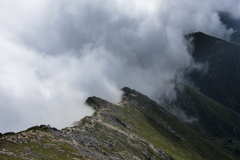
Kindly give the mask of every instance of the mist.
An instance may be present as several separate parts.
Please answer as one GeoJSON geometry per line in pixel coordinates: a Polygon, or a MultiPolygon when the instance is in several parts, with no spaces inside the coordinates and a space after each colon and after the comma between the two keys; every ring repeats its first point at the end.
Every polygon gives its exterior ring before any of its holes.
{"type": "Polygon", "coordinates": [[[234,30],[226,27],[220,20],[218,12],[227,12],[235,18],[240,18],[240,2],[236,0],[225,1],[219,0],[188,1],[166,0],[133,1],[117,0],[112,1],[108,0],[38,0],[34,1],[22,0],[10,0],[8,1],[0,1],[0,83],[0,132],[17,131],[23,130],[34,125],[47,124],[59,128],[70,126],[74,122],[94,112],[90,107],[83,105],[88,96],[97,96],[114,103],[121,101],[121,88],[126,86],[137,90],[156,100],[160,97],[175,98],[175,81],[187,82],[184,76],[186,72],[196,69],[201,69],[202,65],[194,62],[188,49],[191,44],[182,37],[187,34],[200,31],[213,36],[227,40],[234,30]]]}

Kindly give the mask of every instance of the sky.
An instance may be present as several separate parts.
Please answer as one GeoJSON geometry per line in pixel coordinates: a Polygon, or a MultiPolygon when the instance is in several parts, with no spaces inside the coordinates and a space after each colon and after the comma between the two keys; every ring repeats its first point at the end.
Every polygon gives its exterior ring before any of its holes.
{"type": "Polygon", "coordinates": [[[227,12],[235,19],[240,19],[240,0],[204,0],[200,1],[194,0],[150,0],[146,1],[140,0],[38,0],[31,1],[27,0],[0,0],[0,125],[0,132],[19,131],[24,130],[34,125],[49,124],[60,129],[68,126],[86,116],[91,115],[94,111],[84,104],[86,99],[91,96],[97,96],[117,104],[121,100],[122,88],[126,86],[139,91],[156,100],[162,97],[174,99],[175,95],[175,80],[183,82],[190,83],[184,76],[187,72],[196,69],[201,70],[205,65],[195,63],[191,56],[191,42],[186,41],[182,36],[187,34],[200,31],[213,36],[227,40],[233,31],[221,23],[218,12],[227,12]]]}

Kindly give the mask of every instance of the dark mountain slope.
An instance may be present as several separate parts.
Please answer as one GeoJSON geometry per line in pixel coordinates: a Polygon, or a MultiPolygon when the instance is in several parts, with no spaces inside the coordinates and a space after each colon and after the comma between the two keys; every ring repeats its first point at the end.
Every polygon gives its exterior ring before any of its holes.
{"type": "Polygon", "coordinates": [[[238,139],[240,136],[240,115],[228,108],[220,104],[213,100],[196,90],[188,86],[184,85],[183,85],[181,90],[178,90],[177,97],[176,101],[169,106],[173,107],[176,106],[180,107],[180,109],[185,111],[186,115],[189,117],[193,117],[197,118],[197,120],[193,122],[185,123],[187,124],[192,128],[203,135],[222,138],[226,137],[238,139]]]}
{"type": "Polygon", "coordinates": [[[240,45],[240,32],[236,32],[232,33],[232,34],[230,38],[230,40],[233,44],[234,43],[238,45],[240,45]]]}
{"type": "Polygon", "coordinates": [[[228,108],[220,104],[215,101],[204,95],[198,91],[186,85],[181,84],[177,92],[177,98],[175,102],[169,104],[169,109],[172,110],[177,108],[185,112],[186,116],[184,120],[179,114],[180,112],[176,113],[175,111],[175,115],[186,124],[197,132],[204,137],[211,140],[216,144],[226,149],[226,151],[234,155],[238,160],[240,157],[240,143],[239,139],[240,135],[240,115],[228,108]],[[195,120],[190,121],[195,117],[195,120]],[[230,140],[231,144],[228,143],[230,140]],[[185,120],[190,119],[189,121],[185,120]]]}
{"type": "Polygon", "coordinates": [[[204,76],[202,72],[195,71],[188,75],[191,80],[195,83],[197,87],[199,87],[201,92],[207,96],[227,107],[239,113],[240,113],[240,96],[239,98],[240,92],[240,46],[232,43],[230,43],[220,39],[206,35],[200,32],[189,35],[188,37],[194,37],[193,43],[195,46],[195,50],[193,53],[193,57],[196,62],[207,63],[209,68],[208,72],[204,76]]]}
{"type": "Polygon", "coordinates": [[[0,138],[0,159],[20,158],[25,159],[103,159],[180,159],[211,159],[215,160],[219,159],[234,159],[221,149],[208,140],[203,138],[176,118],[155,102],[139,92],[127,88],[123,88],[123,97],[121,102],[117,104],[113,104],[99,98],[93,97],[87,99],[86,103],[93,107],[96,111],[93,116],[87,117],[78,122],[75,122],[75,127],[59,130],[46,126],[37,126],[18,133],[7,133],[0,138]]]}

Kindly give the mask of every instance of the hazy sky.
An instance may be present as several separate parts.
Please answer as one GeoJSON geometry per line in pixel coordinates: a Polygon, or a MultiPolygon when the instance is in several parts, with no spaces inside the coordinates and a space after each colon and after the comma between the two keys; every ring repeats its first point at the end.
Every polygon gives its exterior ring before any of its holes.
{"type": "Polygon", "coordinates": [[[195,64],[187,50],[189,43],[184,40],[182,36],[190,33],[200,31],[210,35],[225,39],[232,33],[232,29],[228,29],[219,21],[218,11],[229,12],[235,18],[240,18],[240,0],[180,0],[134,0],[130,1],[124,0],[10,0],[0,0],[0,124],[0,132],[15,131],[23,130],[34,125],[49,124],[58,128],[69,126],[75,121],[93,113],[90,107],[83,105],[88,96],[98,96],[114,103],[119,102],[122,94],[120,89],[125,86],[138,90],[154,99],[163,96],[174,98],[174,80],[185,81],[184,73],[192,69],[201,68],[201,64],[195,64]]]}

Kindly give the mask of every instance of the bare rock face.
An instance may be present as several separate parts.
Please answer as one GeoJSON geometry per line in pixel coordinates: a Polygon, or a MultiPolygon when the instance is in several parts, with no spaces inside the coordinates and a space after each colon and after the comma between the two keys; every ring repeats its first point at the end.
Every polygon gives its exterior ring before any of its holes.
{"type": "Polygon", "coordinates": [[[231,159],[231,157],[223,152],[200,136],[151,99],[139,92],[126,87],[122,89],[124,91],[122,100],[119,104],[114,104],[97,97],[89,97],[85,102],[96,110],[92,116],[88,116],[79,121],[74,123],[75,127],[70,127],[60,130],[48,125],[35,126],[18,133],[6,133],[0,137],[0,159],[9,159],[13,158],[26,159],[92,159],[96,160],[109,159],[137,159],[147,159],[151,160],[168,159],[231,159]]]}

